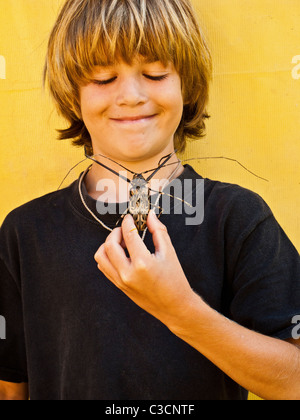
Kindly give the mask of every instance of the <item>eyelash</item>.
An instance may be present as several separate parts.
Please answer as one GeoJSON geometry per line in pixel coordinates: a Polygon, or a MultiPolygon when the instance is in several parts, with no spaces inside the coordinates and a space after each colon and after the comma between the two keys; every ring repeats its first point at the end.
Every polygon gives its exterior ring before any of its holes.
{"type": "Polygon", "coordinates": [[[168,74],[164,74],[166,75],[156,76],[143,75],[147,78],[153,81],[160,81],[165,80],[168,76],[168,74]]]}
{"type": "MultiPolygon", "coordinates": [[[[148,79],[152,81],[160,81],[165,80],[168,76],[168,74],[160,76],[152,76],[144,74],[144,76],[148,79]]],[[[98,85],[102,85],[101,86],[110,84],[114,82],[117,78],[115,77],[110,79],[101,81],[102,80],[94,80],[93,82],[98,85]]]]}

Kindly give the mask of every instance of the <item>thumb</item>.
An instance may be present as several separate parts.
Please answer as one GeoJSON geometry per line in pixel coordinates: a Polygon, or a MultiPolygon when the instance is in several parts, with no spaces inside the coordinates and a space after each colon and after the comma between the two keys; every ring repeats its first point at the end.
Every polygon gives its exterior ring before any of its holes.
{"type": "Polygon", "coordinates": [[[147,221],[147,226],[150,233],[152,234],[153,242],[155,248],[156,254],[161,254],[164,256],[166,255],[169,248],[172,247],[171,239],[170,239],[167,228],[164,224],[160,222],[154,210],[150,210],[147,221]]]}

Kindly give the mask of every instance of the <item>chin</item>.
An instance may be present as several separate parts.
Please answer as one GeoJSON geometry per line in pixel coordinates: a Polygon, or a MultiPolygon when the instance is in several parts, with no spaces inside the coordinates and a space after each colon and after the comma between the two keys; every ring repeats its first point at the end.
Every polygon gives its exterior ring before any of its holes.
{"type": "Polygon", "coordinates": [[[125,154],[126,156],[126,160],[129,162],[140,162],[154,160],[154,166],[160,160],[162,156],[163,156],[168,154],[172,152],[170,151],[165,152],[166,148],[150,148],[152,149],[146,148],[142,148],[134,147],[131,152],[125,154]]]}
{"type": "MultiPolygon", "coordinates": [[[[116,161],[123,162],[131,162],[133,163],[147,161],[154,161],[154,166],[161,157],[170,153],[173,151],[173,140],[167,141],[164,139],[160,140],[149,136],[126,136],[118,136],[116,140],[112,140],[110,143],[113,147],[98,148],[100,153],[116,161]],[[122,142],[118,141],[122,137],[122,142]]],[[[107,142],[105,146],[109,146],[107,142]]],[[[97,147],[96,146],[95,151],[96,153],[97,147]]],[[[149,163],[153,165],[153,162],[149,163]]]]}
{"type": "Polygon", "coordinates": [[[126,143],[126,149],[121,151],[120,151],[119,155],[124,157],[124,160],[135,162],[133,161],[140,161],[150,159],[160,153],[160,148],[152,146],[150,146],[150,142],[133,141],[129,143],[124,142],[125,145],[126,143]]]}

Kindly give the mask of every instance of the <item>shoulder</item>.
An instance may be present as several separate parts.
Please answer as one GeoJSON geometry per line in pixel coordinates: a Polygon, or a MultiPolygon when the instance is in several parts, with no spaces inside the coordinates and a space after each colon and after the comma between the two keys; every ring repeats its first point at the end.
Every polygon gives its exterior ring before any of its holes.
{"type": "Polygon", "coordinates": [[[214,222],[218,225],[218,229],[223,232],[228,242],[230,238],[237,243],[246,239],[252,233],[263,223],[268,220],[272,220],[272,224],[277,223],[271,209],[264,199],[257,193],[253,191],[236,184],[227,183],[216,181],[211,186],[206,202],[207,208],[207,212],[211,212],[214,222]]]}
{"type": "Polygon", "coordinates": [[[207,178],[203,178],[190,167],[191,174],[193,173],[195,177],[204,179],[204,220],[211,229],[214,225],[218,229],[219,233],[224,232],[225,236],[240,237],[246,237],[261,223],[267,219],[274,216],[269,206],[260,194],[237,184],[224,182],[207,178]]]}
{"type": "Polygon", "coordinates": [[[264,218],[269,216],[273,213],[265,200],[257,193],[251,190],[236,184],[224,182],[207,178],[202,178],[193,168],[189,167],[190,173],[194,175],[197,179],[204,179],[205,202],[205,207],[215,208],[219,215],[223,215],[223,217],[229,217],[230,215],[255,216],[259,218],[264,218]]]}
{"type": "Polygon", "coordinates": [[[236,214],[253,215],[257,214],[261,217],[268,217],[271,213],[271,211],[265,200],[257,193],[249,189],[243,187],[239,185],[215,181],[212,186],[211,190],[210,199],[216,202],[217,207],[223,212],[229,214],[233,212],[236,214]]]}
{"type": "Polygon", "coordinates": [[[13,230],[15,232],[24,229],[28,230],[29,228],[39,224],[41,222],[45,222],[50,219],[50,220],[58,214],[68,207],[68,202],[71,195],[72,187],[72,185],[62,190],[49,193],[43,196],[30,201],[12,210],[6,217],[1,227],[1,233],[13,230]]]}
{"type": "Polygon", "coordinates": [[[50,193],[26,203],[11,211],[6,217],[0,229],[0,257],[15,280],[19,281],[21,261],[27,261],[28,257],[37,258],[42,246],[49,247],[51,251],[52,237],[63,238],[66,220],[71,220],[72,214],[70,203],[70,196],[72,192],[71,186],[66,189],[50,193]]]}

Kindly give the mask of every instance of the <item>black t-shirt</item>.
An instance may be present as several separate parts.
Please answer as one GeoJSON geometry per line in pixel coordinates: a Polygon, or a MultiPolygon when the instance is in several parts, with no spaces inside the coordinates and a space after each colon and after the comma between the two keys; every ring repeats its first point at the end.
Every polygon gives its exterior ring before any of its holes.
{"type": "MultiPolygon", "coordinates": [[[[87,211],[80,199],[77,180],[66,189],[49,194],[20,207],[9,214],[0,230],[0,314],[6,318],[6,340],[0,340],[0,380],[12,382],[29,382],[31,400],[238,400],[247,398],[247,392],[234,382],[196,350],[174,335],[159,321],[141,309],[116,287],[98,270],[93,256],[109,234],[87,211]]],[[[161,220],[167,227],[179,259],[192,288],[213,308],[241,325],[266,335],[283,339],[292,338],[292,318],[300,312],[300,259],[297,251],[279,225],[263,199],[253,192],[235,185],[204,179],[204,221],[199,225],[187,225],[185,215],[162,213],[161,220]]],[[[202,178],[187,164],[180,180],[192,179],[194,184],[202,178]]],[[[113,226],[119,216],[108,214],[100,217],[108,226],[113,226]]],[[[96,201],[89,197],[83,187],[83,194],[90,209],[96,210],[96,201]]],[[[151,235],[147,232],[145,242],[150,251],[154,252],[151,235]]],[[[171,213],[181,201],[171,198],[171,213]]]]}

